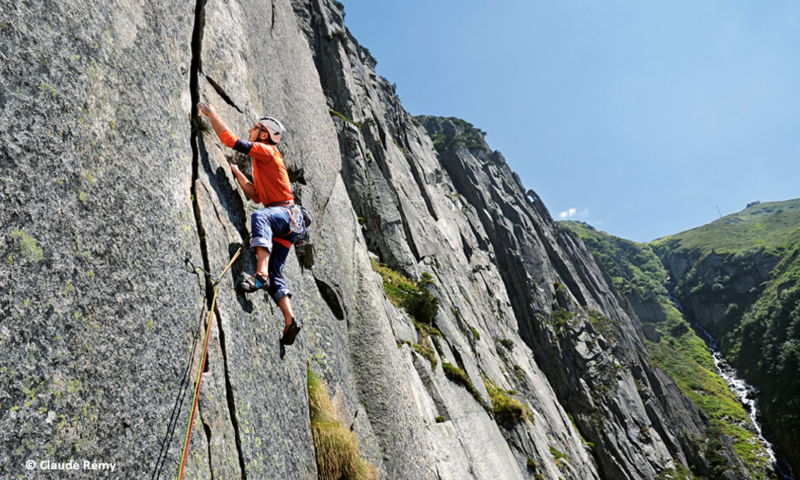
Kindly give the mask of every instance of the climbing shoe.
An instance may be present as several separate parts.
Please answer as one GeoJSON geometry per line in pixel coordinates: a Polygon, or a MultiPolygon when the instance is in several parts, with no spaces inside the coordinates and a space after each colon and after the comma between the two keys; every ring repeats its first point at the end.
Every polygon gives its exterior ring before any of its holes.
{"type": "Polygon", "coordinates": [[[284,345],[292,345],[294,342],[297,335],[300,331],[302,327],[299,321],[293,317],[291,323],[284,330],[283,336],[281,339],[281,343],[284,345]]]}
{"type": "Polygon", "coordinates": [[[265,289],[269,287],[269,280],[264,278],[261,275],[257,274],[256,275],[240,283],[236,287],[236,291],[239,293],[251,293],[256,291],[260,289],[265,289]]]}

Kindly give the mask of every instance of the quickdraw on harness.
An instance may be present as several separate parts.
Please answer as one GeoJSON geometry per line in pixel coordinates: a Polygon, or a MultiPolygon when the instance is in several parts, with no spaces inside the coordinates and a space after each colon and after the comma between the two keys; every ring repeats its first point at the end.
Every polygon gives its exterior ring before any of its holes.
{"type": "Polygon", "coordinates": [[[182,454],[182,458],[180,470],[179,480],[183,479],[185,467],[191,439],[193,424],[196,415],[200,389],[201,385],[206,361],[212,323],[214,315],[217,295],[220,282],[222,278],[228,271],[239,256],[245,245],[249,244],[250,236],[249,234],[239,249],[233,256],[220,275],[216,277],[204,269],[194,264],[192,260],[191,255],[187,255],[186,262],[191,264],[195,268],[200,270],[211,279],[214,281],[214,291],[206,328],[204,345],[199,367],[197,373],[190,417],[185,438],[185,442],[182,454]]]}

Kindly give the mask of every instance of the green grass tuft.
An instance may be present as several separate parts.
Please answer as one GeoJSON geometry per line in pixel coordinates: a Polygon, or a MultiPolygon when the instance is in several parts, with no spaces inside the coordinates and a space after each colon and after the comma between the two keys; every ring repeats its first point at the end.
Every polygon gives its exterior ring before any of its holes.
{"type": "Polygon", "coordinates": [[[549,448],[551,454],[556,460],[558,466],[558,461],[561,460],[565,460],[569,463],[571,464],[571,461],[567,455],[561,452],[551,445],[549,448]]]}
{"type": "Polygon", "coordinates": [[[492,403],[495,419],[498,424],[508,429],[510,429],[520,421],[529,422],[532,418],[532,414],[526,405],[514,398],[510,396],[512,393],[497,387],[490,381],[484,377],[484,384],[489,394],[492,403]]]}
{"type": "Polygon", "coordinates": [[[419,282],[415,282],[386,266],[371,260],[373,270],[379,273],[383,280],[383,286],[389,300],[397,307],[404,308],[415,321],[429,325],[433,323],[439,307],[439,300],[427,289],[428,285],[433,283],[432,276],[425,272],[419,282]]]}
{"type": "Polygon", "coordinates": [[[358,440],[356,434],[341,425],[335,417],[335,411],[329,395],[327,386],[317,373],[309,368],[307,381],[309,398],[309,406],[312,434],[315,445],[319,479],[324,480],[375,480],[379,479],[377,470],[373,464],[362,459],[358,447],[358,440]]]}
{"type": "Polygon", "coordinates": [[[419,354],[425,358],[430,362],[432,370],[435,370],[438,363],[435,354],[433,347],[430,345],[430,341],[428,337],[423,337],[420,342],[412,345],[412,348],[419,354]]]}
{"type": "Polygon", "coordinates": [[[442,366],[446,376],[453,382],[460,384],[466,388],[480,404],[486,408],[480,395],[472,383],[465,371],[458,367],[447,362],[443,362],[442,366]]]}

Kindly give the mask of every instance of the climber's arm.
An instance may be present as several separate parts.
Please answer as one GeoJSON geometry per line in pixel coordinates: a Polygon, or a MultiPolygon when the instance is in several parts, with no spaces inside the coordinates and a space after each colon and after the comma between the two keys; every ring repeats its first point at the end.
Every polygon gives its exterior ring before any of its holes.
{"type": "Polygon", "coordinates": [[[246,195],[249,199],[253,200],[255,193],[255,189],[253,184],[245,177],[236,164],[232,163],[230,165],[232,172],[236,178],[243,190],[246,195]]]}
{"type": "MultiPolygon", "coordinates": [[[[209,104],[202,102],[198,104],[198,111],[208,117],[216,133],[225,145],[231,148],[235,148],[237,142],[241,143],[239,138],[232,133],[213,107],[209,104]]],[[[252,200],[255,195],[255,189],[253,183],[248,180],[241,172],[236,164],[230,163],[231,170],[247,197],[252,200]]]]}
{"type": "Polygon", "coordinates": [[[216,134],[222,139],[222,133],[229,130],[227,126],[215,110],[214,107],[209,104],[204,102],[200,102],[197,106],[199,112],[208,117],[216,134]]]}

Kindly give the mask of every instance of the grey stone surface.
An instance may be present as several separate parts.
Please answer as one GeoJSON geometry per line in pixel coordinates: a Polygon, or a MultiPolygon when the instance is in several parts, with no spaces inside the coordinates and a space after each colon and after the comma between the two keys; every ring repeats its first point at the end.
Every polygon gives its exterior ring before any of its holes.
{"type": "MultiPolygon", "coordinates": [[[[158,452],[192,345],[191,329],[196,329],[203,294],[196,277],[186,272],[183,261],[186,252],[201,257],[190,200],[189,101],[188,72],[193,5],[179,2],[4,2],[0,7],[0,206],[0,249],[4,253],[0,273],[0,468],[2,478],[62,478],[63,472],[37,469],[26,471],[25,461],[95,460],[116,463],[116,471],[130,478],[148,477],[158,452]],[[30,238],[25,249],[13,239],[30,238]]],[[[169,457],[178,458],[180,446],[175,441],[169,457]]],[[[188,418],[185,408],[178,422],[184,429],[188,418]]]]}
{"type": "Polygon", "coordinates": [[[207,359],[187,467],[190,478],[318,478],[306,388],[307,368],[317,370],[329,386],[340,421],[357,433],[362,454],[387,479],[528,479],[538,473],[548,479],[651,478],[676,462],[703,464],[692,440],[703,437],[704,420],[663,373],[649,366],[642,328],[625,310],[626,303],[580,241],[556,228],[542,202],[479,137],[475,146],[451,141],[468,132],[460,121],[433,118],[413,119],[403,108],[388,81],[374,73],[375,62],[345,29],[341,9],[326,0],[209,0],[196,5],[80,2],[4,4],[0,10],[0,112],[1,160],[0,245],[0,474],[5,477],[62,478],[60,471],[25,470],[24,461],[85,459],[113,462],[123,478],[151,478],[190,357],[194,362],[176,431],[166,455],[162,477],[176,477],[194,379],[202,354],[193,334],[205,330],[211,298],[218,286],[207,359]],[[281,146],[296,196],[313,214],[314,265],[309,270],[291,254],[285,269],[295,313],[305,325],[294,346],[281,348],[282,315],[265,294],[237,295],[232,288],[256,267],[248,249],[218,284],[185,267],[187,252],[204,269],[219,274],[246,240],[254,204],[246,199],[226,166],[232,152],[191,118],[198,100],[211,101],[235,133],[243,134],[265,113],[280,118],[289,130],[281,146]],[[435,280],[429,288],[442,304],[434,322],[437,368],[406,344],[421,341],[409,315],[386,298],[371,258],[417,281],[426,272],[435,280]],[[492,384],[529,408],[532,417],[501,427],[492,414],[492,384]],[[464,369],[477,395],[444,375],[443,361],[464,369]],[[559,325],[551,313],[561,307],[573,317],[559,325]],[[448,143],[437,152],[431,135],[443,135],[448,143]],[[610,319],[597,325],[597,313],[610,319]],[[570,461],[555,459],[555,449],[570,461]]]}

